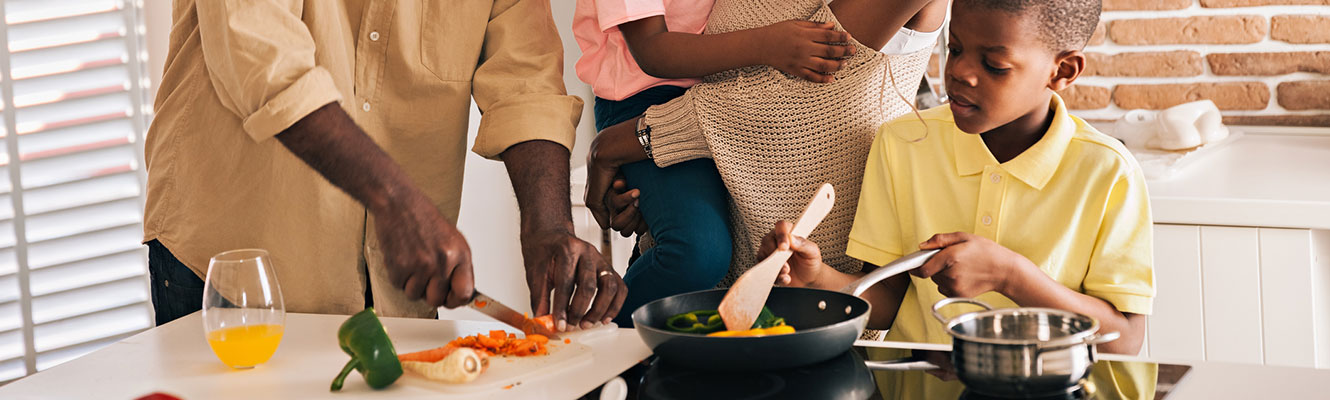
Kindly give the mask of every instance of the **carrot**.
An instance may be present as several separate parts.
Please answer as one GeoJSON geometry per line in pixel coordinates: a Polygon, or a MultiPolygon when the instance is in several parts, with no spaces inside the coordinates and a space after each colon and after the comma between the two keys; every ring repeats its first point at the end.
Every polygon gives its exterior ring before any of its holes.
{"type": "Polygon", "coordinates": [[[571,343],[571,339],[567,338],[565,338],[564,341],[565,344],[569,344],[571,343]]]}
{"type": "MultiPolygon", "coordinates": [[[[460,337],[450,342],[448,346],[470,348],[486,355],[503,355],[528,356],[549,354],[546,345],[549,341],[548,337],[536,334],[531,334],[524,338],[517,338],[515,334],[510,334],[501,330],[495,330],[485,334],[460,337]]],[[[448,355],[444,353],[439,359],[448,355]]],[[[430,357],[434,357],[438,354],[431,354],[430,357]]]]}
{"type": "Polygon", "coordinates": [[[437,362],[443,359],[460,347],[450,344],[449,345],[427,350],[398,355],[399,361],[437,362]]]}
{"type": "Polygon", "coordinates": [[[552,315],[546,315],[532,319],[532,321],[545,328],[552,331],[555,327],[552,315]]]}

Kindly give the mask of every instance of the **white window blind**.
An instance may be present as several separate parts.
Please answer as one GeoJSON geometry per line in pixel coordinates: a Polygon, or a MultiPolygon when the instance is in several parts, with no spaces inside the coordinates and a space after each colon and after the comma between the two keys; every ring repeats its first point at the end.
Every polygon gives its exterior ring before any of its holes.
{"type": "Polygon", "coordinates": [[[4,0],[2,11],[4,26],[0,37],[6,45],[0,55],[3,128],[0,132],[0,290],[0,383],[9,381],[49,368],[152,326],[146,276],[146,254],[140,242],[143,198],[142,141],[148,114],[142,45],[141,0],[4,0]]]}

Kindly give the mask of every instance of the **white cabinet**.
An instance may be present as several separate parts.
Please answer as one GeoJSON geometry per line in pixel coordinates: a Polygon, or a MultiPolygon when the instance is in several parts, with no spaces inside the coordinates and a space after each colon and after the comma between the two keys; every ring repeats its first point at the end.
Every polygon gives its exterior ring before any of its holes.
{"type": "Polygon", "coordinates": [[[1154,313],[1148,321],[1148,354],[1154,358],[1204,360],[1293,366],[1330,368],[1330,273],[1327,268],[1330,245],[1326,232],[1302,229],[1155,224],[1155,266],[1157,294],[1154,313]]]}

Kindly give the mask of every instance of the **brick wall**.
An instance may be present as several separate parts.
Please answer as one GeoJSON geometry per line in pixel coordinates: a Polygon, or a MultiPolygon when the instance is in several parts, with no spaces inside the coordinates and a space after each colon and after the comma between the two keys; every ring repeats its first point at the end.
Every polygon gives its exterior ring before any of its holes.
{"type": "Polygon", "coordinates": [[[1111,120],[1134,108],[1157,109],[1199,99],[1212,99],[1223,111],[1228,124],[1330,126],[1330,0],[1103,0],[1105,10],[1100,28],[1086,50],[1089,66],[1076,85],[1061,93],[1077,115],[1093,120],[1111,120]]]}

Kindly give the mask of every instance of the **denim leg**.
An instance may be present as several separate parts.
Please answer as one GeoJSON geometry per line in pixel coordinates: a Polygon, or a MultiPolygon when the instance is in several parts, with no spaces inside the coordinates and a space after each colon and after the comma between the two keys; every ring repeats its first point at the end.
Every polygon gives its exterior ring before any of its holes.
{"type": "Polygon", "coordinates": [[[185,265],[175,258],[163,244],[155,239],[147,243],[149,250],[149,272],[151,284],[151,300],[154,307],[156,325],[159,326],[194,312],[201,310],[204,287],[204,281],[185,265]]]}
{"type": "Polygon", "coordinates": [[[729,271],[732,248],[729,222],[728,193],[713,162],[707,158],[680,163],[666,168],[659,168],[650,160],[624,165],[622,169],[630,187],[641,189],[639,200],[640,210],[657,245],[642,253],[641,257],[631,264],[624,278],[628,288],[626,300],[616,320],[621,326],[631,326],[631,312],[650,301],[677,294],[714,288],[729,271]]]}

